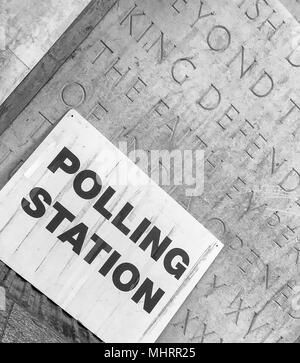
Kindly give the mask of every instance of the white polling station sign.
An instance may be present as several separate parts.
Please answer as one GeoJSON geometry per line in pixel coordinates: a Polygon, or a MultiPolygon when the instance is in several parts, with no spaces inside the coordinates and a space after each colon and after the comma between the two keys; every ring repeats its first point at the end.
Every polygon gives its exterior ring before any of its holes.
{"type": "Polygon", "coordinates": [[[211,264],[223,247],[219,241],[145,174],[91,125],[72,109],[60,122],[0,192],[0,259],[75,318],[105,342],[154,342],[211,264]]]}

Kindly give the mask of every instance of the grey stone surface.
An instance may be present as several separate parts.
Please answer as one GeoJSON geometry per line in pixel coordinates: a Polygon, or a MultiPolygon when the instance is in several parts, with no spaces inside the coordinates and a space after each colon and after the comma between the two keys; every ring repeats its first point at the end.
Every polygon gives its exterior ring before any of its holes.
{"type": "Polygon", "coordinates": [[[281,1],[285,7],[286,6],[287,8],[295,18],[299,21],[300,21],[300,1],[298,0],[281,0],[281,1]]]}
{"type": "Polygon", "coordinates": [[[70,27],[44,56],[40,61],[15,90],[0,106],[0,133],[2,133],[39,91],[60,68],[65,62],[79,46],[83,41],[93,30],[113,4],[115,0],[93,0],[85,9],[70,27]]]}
{"type": "MultiPolygon", "coordinates": [[[[206,46],[207,33],[213,24],[223,24],[232,29],[232,19],[227,19],[219,1],[206,2],[205,14],[213,3],[216,7],[218,23],[214,23],[210,17],[204,18],[193,33],[177,25],[189,22],[197,12],[180,8],[180,14],[170,6],[163,11],[154,5],[158,1],[138,1],[138,4],[164,33],[168,41],[166,57],[161,63],[159,49],[147,52],[135,39],[144,24],[137,24],[132,36],[126,22],[121,29],[111,12],[105,20],[97,25],[94,30],[70,58],[65,59],[53,77],[20,114],[1,138],[1,184],[5,183],[11,174],[22,163],[68,109],[60,96],[66,84],[72,85],[68,100],[75,106],[79,89],[73,82],[78,82],[85,88],[87,97],[76,108],[113,142],[133,136],[137,139],[139,147],[152,147],[163,148],[168,142],[176,115],[180,112],[181,122],[176,130],[176,141],[183,147],[206,147],[206,188],[203,199],[188,201],[179,190],[171,194],[224,242],[227,247],[219,260],[201,282],[162,336],[160,341],[209,342],[231,341],[292,342],[299,336],[299,319],[290,308],[294,285],[299,284],[299,244],[297,227],[299,223],[297,207],[299,188],[292,192],[284,192],[278,186],[293,168],[299,169],[297,161],[299,140],[296,116],[287,119],[285,123],[280,122],[291,106],[290,98],[296,101],[299,91],[299,68],[291,70],[285,60],[290,51],[290,38],[295,25],[287,18],[289,29],[272,43],[255,30],[256,39],[248,45],[247,31],[251,32],[258,24],[246,26],[242,14],[246,11],[233,10],[237,18],[232,49],[210,57],[208,63],[206,46]],[[247,75],[247,86],[238,89],[239,63],[233,64],[233,74],[224,67],[233,57],[241,43],[246,45],[246,60],[250,62],[256,54],[263,65],[260,71],[265,70],[274,77],[276,84],[276,96],[264,99],[254,105],[247,94],[258,73],[247,75]],[[208,116],[204,113],[185,113],[195,106],[191,100],[205,90],[208,81],[224,85],[226,103],[239,101],[243,118],[225,126],[231,131],[224,131],[217,122],[227,110],[208,116]],[[114,87],[112,79],[104,75],[116,55],[121,55],[120,69],[125,72],[130,65],[134,75],[145,79],[148,89],[136,98],[132,105],[125,97],[133,83],[133,77],[114,87]],[[178,56],[196,56],[201,54],[199,66],[201,76],[191,76],[190,84],[177,88],[172,83],[170,70],[178,56]],[[181,142],[191,129],[199,131],[196,140],[190,137],[183,146],[181,142]],[[102,53],[102,41],[111,46],[115,54],[102,53]],[[152,115],[161,98],[169,107],[161,105],[160,114],[152,115]],[[168,53],[175,41],[178,46],[176,57],[168,53]],[[237,135],[244,138],[236,144],[231,144],[237,135]],[[253,156],[244,159],[246,150],[253,156]],[[179,96],[177,104],[173,104],[174,96],[179,96]],[[253,126],[246,124],[244,116],[253,126]],[[226,81],[232,82],[226,89],[226,81]],[[243,137],[240,130],[247,131],[243,137]]],[[[120,20],[124,13],[120,7],[120,20]]]]}
{"type": "Polygon", "coordinates": [[[31,0],[22,1],[16,0],[3,0],[0,5],[0,26],[1,38],[4,42],[4,46],[0,48],[0,104],[4,101],[14,89],[24,78],[68,27],[91,0],[53,0],[49,1],[31,0]]]}
{"type": "Polygon", "coordinates": [[[65,340],[48,326],[45,326],[39,322],[39,320],[34,318],[26,311],[16,304],[15,303],[8,319],[5,331],[2,338],[2,343],[16,343],[14,342],[23,343],[57,343],[62,342],[65,340]]]}

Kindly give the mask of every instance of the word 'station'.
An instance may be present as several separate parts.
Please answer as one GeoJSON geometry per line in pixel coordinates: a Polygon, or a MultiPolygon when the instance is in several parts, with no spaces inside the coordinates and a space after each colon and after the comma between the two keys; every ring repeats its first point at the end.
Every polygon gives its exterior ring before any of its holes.
{"type": "Polygon", "coordinates": [[[221,250],[223,245],[123,154],[76,112],[71,110],[55,128],[40,146],[0,192],[0,258],[7,264],[102,339],[107,342],[152,342],[156,340],[164,328],[221,250]],[[127,180],[120,178],[126,168],[127,180]]]}

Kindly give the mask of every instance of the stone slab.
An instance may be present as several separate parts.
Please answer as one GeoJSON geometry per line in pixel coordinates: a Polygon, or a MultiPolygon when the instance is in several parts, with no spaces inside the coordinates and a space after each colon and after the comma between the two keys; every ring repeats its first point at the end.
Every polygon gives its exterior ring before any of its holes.
{"type": "Polygon", "coordinates": [[[0,80],[6,80],[3,87],[1,83],[0,94],[0,104],[5,100],[14,89],[24,78],[76,18],[84,8],[91,0],[56,0],[46,1],[32,0],[20,1],[16,0],[8,1],[6,0],[1,2],[1,14],[2,36],[4,28],[5,33],[4,42],[5,49],[0,50],[1,58],[7,58],[6,62],[1,59],[0,68],[0,80]]]}
{"type": "MultiPolygon", "coordinates": [[[[145,149],[164,148],[172,141],[179,148],[201,148],[206,150],[206,189],[202,198],[186,200],[181,190],[169,191],[172,196],[181,203],[226,245],[225,250],[162,335],[159,341],[206,342],[293,342],[299,335],[299,312],[294,311],[292,300],[299,284],[299,236],[297,228],[299,224],[298,147],[299,142],[298,123],[299,68],[288,62],[295,47],[294,33],[298,25],[277,0],[269,3],[276,12],[272,22],[276,27],[285,22],[272,37],[272,24],[266,20],[272,9],[263,9],[257,18],[253,1],[223,1],[226,6],[220,7],[220,1],[204,2],[201,19],[195,23],[199,8],[199,1],[181,2],[175,2],[137,1],[138,11],[147,15],[133,17],[133,28],[126,17],[134,6],[132,2],[124,2],[113,8],[75,53],[59,70],[1,137],[1,185],[3,185],[66,112],[73,106],[111,140],[117,144],[119,140],[136,140],[138,146],[145,149]],[[199,103],[212,84],[222,93],[222,101],[214,111],[199,108],[199,103]],[[133,88],[139,77],[148,85],[136,92],[133,88]],[[245,68],[241,67],[241,45],[245,50],[245,68]],[[154,33],[148,33],[140,39],[152,20],[154,33]],[[156,41],[160,36],[164,34],[164,52],[156,41]],[[125,75],[119,83],[118,73],[113,66],[125,75]],[[273,79],[274,84],[270,93],[266,92],[273,79]],[[248,69],[256,57],[258,64],[248,69]],[[231,32],[230,42],[225,28],[231,32]],[[215,25],[221,34],[218,38],[215,25]],[[178,62],[182,57],[189,60],[178,62]]],[[[299,62],[294,52],[293,63],[299,62]]],[[[206,101],[215,101],[216,94],[206,101]]]]}
{"type": "MultiPolygon", "coordinates": [[[[0,106],[0,134],[8,127],[24,108],[35,96],[39,91],[54,75],[93,30],[116,0],[93,0],[84,10],[68,29],[57,41],[25,78],[0,106]]],[[[9,77],[8,68],[6,68],[6,74],[8,87],[12,87],[6,92],[10,92],[13,87],[11,80],[11,74],[9,77]]],[[[25,68],[24,75],[28,72],[25,68]]],[[[19,75],[18,71],[15,75],[19,75]]]]}
{"type": "Polygon", "coordinates": [[[281,0],[281,1],[283,4],[291,13],[299,22],[300,20],[300,4],[299,0],[281,0]]]}
{"type": "Polygon", "coordinates": [[[3,101],[5,97],[12,93],[19,81],[25,77],[29,73],[29,68],[24,64],[16,57],[14,53],[9,50],[0,51],[0,79],[1,85],[0,96],[3,101]]]}
{"type": "Polygon", "coordinates": [[[62,337],[48,327],[41,324],[38,320],[33,318],[31,315],[18,305],[14,304],[10,313],[6,326],[5,330],[2,337],[2,343],[58,343],[63,342],[62,337]]]}

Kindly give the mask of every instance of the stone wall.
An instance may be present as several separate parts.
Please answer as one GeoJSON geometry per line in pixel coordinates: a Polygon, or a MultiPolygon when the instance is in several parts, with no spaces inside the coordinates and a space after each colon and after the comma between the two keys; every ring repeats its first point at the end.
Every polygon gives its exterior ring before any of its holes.
{"type": "Polygon", "coordinates": [[[1,86],[0,91],[0,105],[18,85],[30,72],[44,55],[75,19],[91,0],[53,0],[49,1],[31,0],[22,1],[18,0],[2,1],[0,4],[0,79],[1,86]]]}
{"type": "Polygon", "coordinates": [[[286,6],[287,8],[295,18],[299,21],[300,21],[300,1],[298,0],[281,0],[281,1],[285,7],[286,6]]]}
{"type": "MultiPolygon", "coordinates": [[[[1,122],[1,131],[7,130],[1,137],[1,169],[0,182],[2,186],[37,146],[68,109],[61,99],[61,88],[65,85],[79,80],[89,92],[87,100],[79,107],[79,111],[100,129],[108,137],[113,140],[116,134],[116,126],[111,122],[105,110],[120,110],[119,97],[117,93],[106,100],[108,104],[103,105],[98,97],[104,83],[93,78],[96,71],[93,63],[102,50],[99,40],[110,34],[102,27],[101,18],[114,5],[114,1],[94,1],[74,26],[44,57],[30,75],[0,108],[1,122]]],[[[264,235],[258,217],[254,216],[249,220],[241,221],[236,213],[231,215],[228,211],[233,209],[231,200],[226,201],[226,207],[217,217],[213,214],[208,204],[217,192],[211,190],[202,201],[189,205],[178,193],[174,196],[177,200],[190,208],[193,213],[227,245],[231,243],[232,251],[239,251],[229,258],[231,251],[227,251],[199,285],[191,297],[174,319],[160,341],[171,341],[172,337],[181,341],[192,341],[195,336],[198,340],[221,341],[231,338],[221,335],[216,328],[214,315],[199,316],[197,312],[201,300],[201,306],[219,308],[223,301],[228,301],[228,307],[224,309],[224,326],[230,327],[242,340],[252,322],[253,314],[275,303],[267,317],[270,321],[281,312],[274,301],[274,297],[280,297],[279,304],[292,289],[285,269],[273,265],[268,249],[263,251],[268,256],[266,266],[240,276],[235,271],[234,279],[230,268],[231,264],[247,266],[247,270],[259,260],[253,247],[257,239],[264,235]],[[238,289],[239,283],[246,285],[253,284],[245,298],[243,289],[238,289]],[[256,305],[256,296],[269,297],[262,305],[256,305]],[[183,326],[187,316],[191,322],[185,335],[183,326]],[[247,242],[243,249],[238,249],[245,238],[247,242]],[[198,330],[199,336],[194,335],[192,328],[198,330]],[[283,274],[283,278],[277,281],[278,273],[283,274]],[[226,217],[226,232],[222,231],[226,217]],[[231,232],[238,228],[237,234],[231,232]]],[[[19,277],[5,265],[0,264],[0,280],[7,293],[7,310],[0,315],[1,340],[6,341],[98,341],[92,335],[19,277]]],[[[293,341],[299,334],[299,327],[285,319],[283,326],[277,325],[269,329],[269,322],[263,319],[253,329],[259,328],[248,339],[255,341],[293,341]]],[[[292,249],[283,251],[275,246],[277,262],[281,260],[297,273],[297,243],[292,249]]],[[[210,176],[215,186],[221,185],[228,175],[210,176]]],[[[77,104],[78,89],[73,87],[73,92],[68,95],[72,103],[77,104]]],[[[137,131],[142,144],[149,136],[149,132],[145,135],[145,128],[137,131]]],[[[211,153],[208,159],[211,168],[218,159],[209,159],[217,154],[211,153]]],[[[234,208],[248,205],[245,201],[237,201],[234,208]]],[[[259,175],[269,171],[261,171],[262,164],[254,168],[259,175]]],[[[297,10],[299,5],[290,1],[288,5],[297,10]]],[[[257,199],[254,205],[260,207],[264,201],[257,199]]],[[[151,67],[152,59],[147,61],[145,67],[151,67]]],[[[248,192],[245,187],[245,195],[251,196],[251,187],[248,192]]],[[[167,127],[160,132],[167,137],[167,127]]],[[[130,121],[128,117],[126,127],[130,130],[130,121]]],[[[267,242],[270,236],[265,235],[262,240],[267,242]]],[[[139,67],[141,63],[137,58],[135,65],[139,67]]],[[[283,144],[293,143],[288,138],[283,144]]],[[[237,170],[247,168],[246,163],[237,170]]],[[[276,152],[281,143],[275,144],[276,152]]],[[[282,229],[281,233],[286,233],[287,229],[282,229]]],[[[285,224],[290,227],[289,219],[285,224]]],[[[140,110],[144,107],[142,102],[140,110]]]]}

